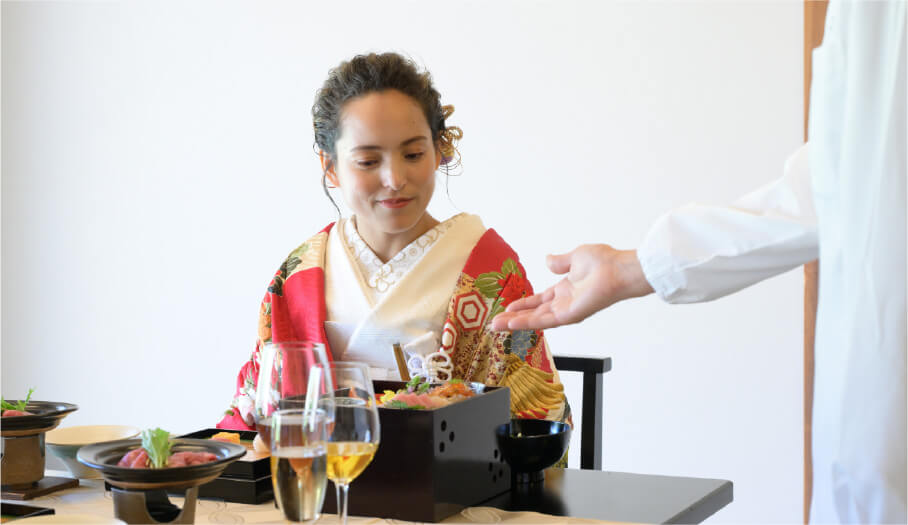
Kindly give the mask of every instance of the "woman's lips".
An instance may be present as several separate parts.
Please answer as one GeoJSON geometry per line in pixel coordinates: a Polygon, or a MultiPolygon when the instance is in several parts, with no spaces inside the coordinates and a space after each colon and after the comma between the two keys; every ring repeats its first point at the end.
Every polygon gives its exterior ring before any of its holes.
{"type": "Polygon", "coordinates": [[[409,198],[407,199],[388,199],[379,201],[379,204],[387,208],[401,208],[405,206],[414,199],[409,198]]]}

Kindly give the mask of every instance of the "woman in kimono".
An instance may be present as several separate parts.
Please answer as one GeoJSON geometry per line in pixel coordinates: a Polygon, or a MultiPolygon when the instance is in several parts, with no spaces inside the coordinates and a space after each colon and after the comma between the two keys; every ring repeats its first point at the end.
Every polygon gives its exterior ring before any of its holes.
{"type": "Polygon", "coordinates": [[[462,213],[440,222],[426,211],[435,189],[435,174],[443,164],[446,172],[459,157],[455,144],[462,136],[461,130],[446,123],[454,108],[442,104],[428,72],[420,72],[412,62],[394,53],[359,55],[333,69],[317,95],[312,111],[315,136],[323,172],[322,185],[337,187],[354,215],[328,225],[291,252],[270,282],[260,309],[255,351],[239,372],[234,400],[218,428],[251,429],[254,423],[252,416],[260,353],[265,343],[309,340],[325,344],[329,359],[368,362],[374,379],[400,379],[392,346],[398,343],[410,358],[409,363],[439,376],[511,387],[511,410],[514,417],[568,421],[570,414],[552,357],[541,330],[493,331],[490,321],[513,301],[534,293],[515,252],[493,229],[487,229],[478,216],[462,213]]]}

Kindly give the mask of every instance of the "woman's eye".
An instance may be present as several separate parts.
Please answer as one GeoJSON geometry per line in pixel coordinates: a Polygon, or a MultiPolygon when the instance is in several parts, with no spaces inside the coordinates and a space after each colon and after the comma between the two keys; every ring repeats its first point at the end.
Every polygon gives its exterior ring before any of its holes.
{"type": "Polygon", "coordinates": [[[409,153],[404,156],[409,160],[418,160],[424,156],[425,152],[415,152],[413,153],[409,153]]]}
{"type": "Polygon", "coordinates": [[[378,162],[374,160],[357,160],[356,163],[357,167],[361,168],[366,169],[374,167],[378,164],[378,162]]]}

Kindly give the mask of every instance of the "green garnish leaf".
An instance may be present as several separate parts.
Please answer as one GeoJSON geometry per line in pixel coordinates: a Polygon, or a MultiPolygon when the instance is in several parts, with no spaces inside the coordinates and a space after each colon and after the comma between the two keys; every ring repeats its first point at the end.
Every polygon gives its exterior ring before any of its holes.
{"type": "Polygon", "coordinates": [[[28,403],[31,397],[34,390],[33,388],[29,388],[27,395],[25,400],[20,402],[19,404],[21,408],[18,410],[25,411],[28,403]]]}
{"type": "Polygon", "coordinates": [[[418,410],[425,409],[425,407],[418,405],[410,405],[402,401],[398,400],[393,400],[385,404],[384,407],[397,409],[408,410],[418,410]]]}
{"type": "Polygon", "coordinates": [[[455,378],[453,378],[449,380],[449,383],[455,384],[459,384],[465,382],[461,379],[455,378]]]}
{"type": "Polygon", "coordinates": [[[422,394],[426,392],[430,389],[431,385],[431,384],[427,382],[421,384],[417,387],[416,391],[418,394],[422,394]]]}
{"type": "Polygon", "coordinates": [[[426,379],[421,376],[418,375],[413,377],[408,381],[407,386],[409,388],[415,388],[420,384],[421,384],[424,379],[426,379]]]}
{"type": "Polygon", "coordinates": [[[165,467],[170,456],[172,443],[168,432],[159,428],[152,429],[147,429],[142,432],[142,447],[147,451],[152,468],[161,468],[165,467]]]}
{"type": "Polygon", "coordinates": [[[13,410],[26,411],[27,405],[34,390],[33,388],[29,388],[28,393],[25,400],[20,400],[14,405],[0,397],[0,409],[5,410],[13,410]]]}

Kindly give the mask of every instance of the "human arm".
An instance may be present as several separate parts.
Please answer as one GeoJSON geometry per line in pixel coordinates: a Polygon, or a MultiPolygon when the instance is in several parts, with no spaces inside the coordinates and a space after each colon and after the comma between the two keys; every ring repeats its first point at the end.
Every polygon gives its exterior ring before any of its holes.
{"type": "Polygon", "coordinates": [[[783,177],[743,197],[730,206],[689,205],[667,213],[657,220],[637,250],[616,250],[606,245],[585,245],[565,255],[549,258],[549,268],[567,276],[541,294],[516,301],[492,322],[495,329],[547,328],[579,322],[592,314],[621,300],[645,295],[653,291],[668,303],[686,303],[713,300],[817,258],[817,229],[805,144],[787,161],[783,177]]]}

